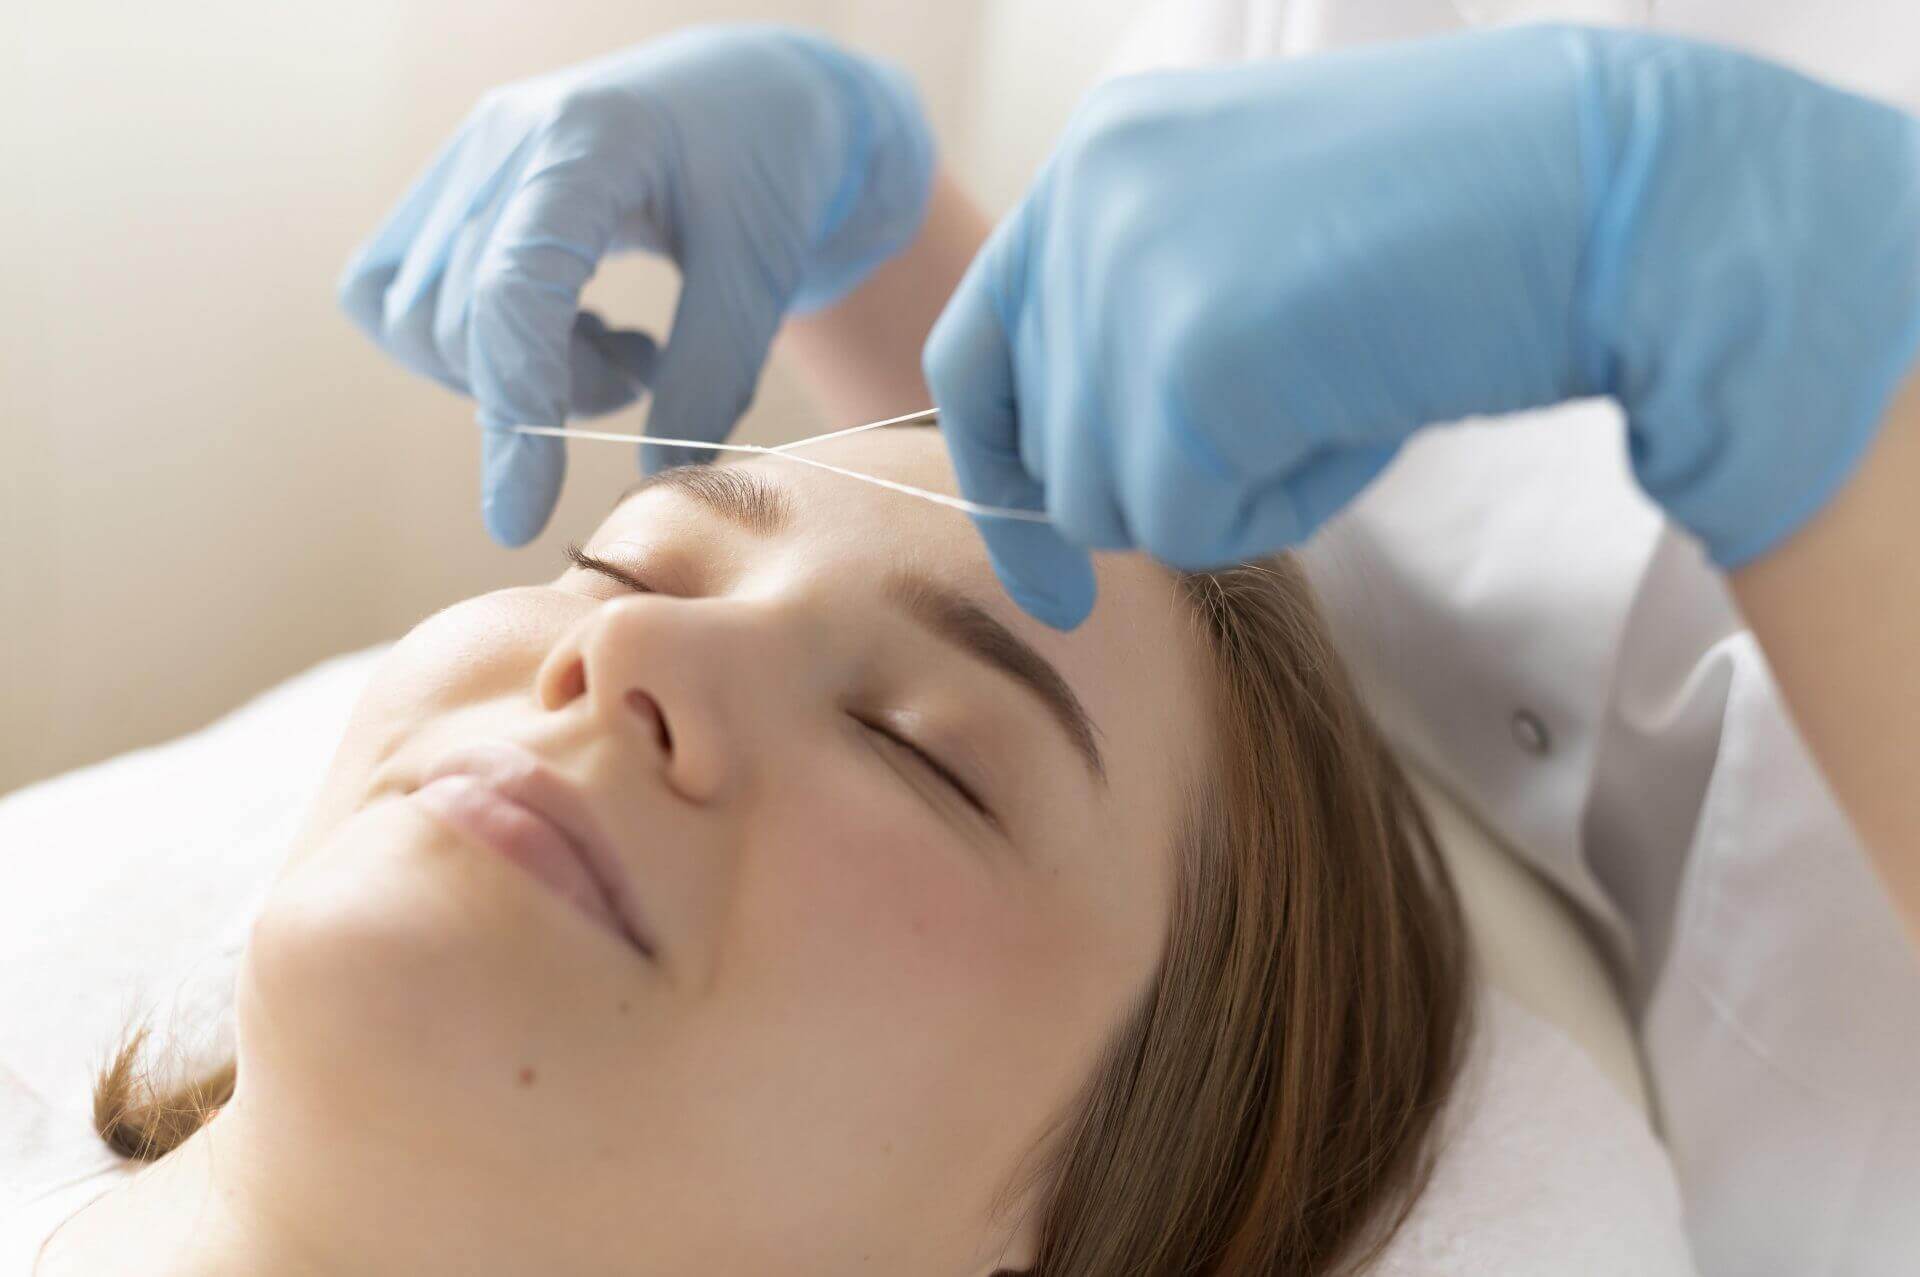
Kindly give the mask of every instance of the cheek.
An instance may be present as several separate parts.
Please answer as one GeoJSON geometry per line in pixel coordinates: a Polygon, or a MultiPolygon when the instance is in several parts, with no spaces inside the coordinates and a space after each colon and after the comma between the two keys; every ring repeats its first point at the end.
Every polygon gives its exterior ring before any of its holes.
{"type": "Polygon", "coordinates": [[[988,976],[1010,947],[1018,947],[1032,922],[1008,884],[985,858],[989,853],[947,829],[910,794],[888,792],[884,782],[818,788],[771,807],[787,816],[755,840],[751,863],[744,865],[742,937],[779,945],[827,981],[844,987],[958,985],[988,976]]]}
{"type": "Polygon", "coordinates": [[[886,1191],[918,1188],[950,1202],[1002,1176],[1043,1125],[1076,1092],[1151,964],[1151,954],[1119,951],[1080,883],[1023,862],[1009,849],[977,845],[946,831],[910,792],[891,793],[885,775],[835,787],[815,768],[815,784],[793,788],[762,808],[781,815],[748,831],[709,1010],[725,1043],[718,1068],[744,1071],[729,1094],[742,1128],[763,1131],[806,1113],[814,1153],[830,1143],[858,1163],[907,1177],[886,1191]],[[769,1096],[770,1113],[740,1098],[749,1092],[769,1096]]]}
{"type": "Polygon", "coordinates": [[[371,679],[361,702],[386,719],[412,720],[474,700],[529,688],[541,660],[559,637],[571,613],[557,605],[553,591],[527,588],[502,590],[457,603],[425,619],[394,644],[371,679]]]}
{"type": "Polygon", "coordinates": [[[737,902],[725,944],[757,1013],[836,1029],[871,1053],[890,1054],[900,1076],[936,1076],[985,1053],[1030,1064],[1062,1050],[1077,1055],[1084,1009],[1090,1023],[1104,1024],[1115,972],[1124,972],[1065,879],[1019,864],[1012,849],[974,841],[956,831],[879,767],[878,774],[816,776],[763,809],[780,815],[754,830],[741,866],[737,902]]]}
{"type": "Polygon", "coordinates": [[[291,850],[291,862],[306,858],[389,781],[385,766],[421,726],[459,708],[529,688],[541,662],[559,632],[553,601],[534,588],[499,591],[452,605],[421,622],[392,646],[377,665],[355,703],[318,792],[291,850]]]}

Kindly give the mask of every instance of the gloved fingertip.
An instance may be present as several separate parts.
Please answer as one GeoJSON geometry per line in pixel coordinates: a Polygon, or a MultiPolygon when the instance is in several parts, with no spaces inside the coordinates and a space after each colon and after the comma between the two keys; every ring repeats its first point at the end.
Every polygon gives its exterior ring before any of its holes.
{"type": "Polygon", "coordinates": [[[481,458],[482,517],[489,535],[499,544],[511,549],[528,543],[544,529],[558,501],[565,470],[565,450],[558,439],[483,427],[481,458]]]}
{"type": "Polygon", "coordinates": [[[1084,622],[1091,613],[1097,589],[1089,555],[1083,550],[1066,542],[1053,528],[1044,525],[1020,524],[983,529],[995,574],[1015,603],[1027,614],[1056,630],[1071,631],[1084,622]]]}
{"type": "Polygon", "coordinates": [[[353,323],[367,333],[377,337],[382,330],[385,293],[397,274],[393,268],[366,269],[357,257],[343,271],[335,285],[336,302],[353,323]]]}
{"type": "Polygon", "coordinates": [[[1090,614],[1095,600],[1093,590],[1089,587],[1084,597],[1061,598],[1033,593],[1017,582],[1002,577],[1002,581],[1012,599],[1024,612],[1057,631],[1070,632],[1078,628],[1090,614]]]}
{"type": "Polygon", "coordinates": [[[1034,589],[1025,579],[1008,574],[996,564],[996,572],[1012,600],[1025,612],[1049,627],[1062,632],[1069,632],[1079,627],[1090,615],[1095,599],[1096,591],[1090,568],[1083,579],[1071,582],[1051,581],[1047,590],[1034,589]]]}

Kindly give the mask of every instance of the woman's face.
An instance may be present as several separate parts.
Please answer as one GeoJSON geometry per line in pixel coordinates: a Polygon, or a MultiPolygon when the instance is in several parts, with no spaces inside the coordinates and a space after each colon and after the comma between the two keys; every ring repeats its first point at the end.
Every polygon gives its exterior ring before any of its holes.
{"type": "MultiPolygon", "coordinates": [[[[329,1152],[387,1178],[419,1228],[445,1227],[489,1267],[524,1249],[526,1271],[970,1273],[1021,1258],[1020,1200],[995,1219],[995,1199],[1071,1100],[1154,971],[1169,917],[1174,824],[1204,749],[1205,665],[1167,573],[1135,558],[1102,561],[1099,610],[1072,635],[1033,624],[1006,600],[964,515],[804,466],[770,458],[668,474],[626,498],[583,546],[592,560],[646,588],[576,564],[545,584],[484,594],[429,617],[394,647],[363,694],[314,810],[253,932],[240,998],[240,1104],[335,1132],[329,1152]],[[625,888],[647,952],[592,916],[598,893],[558,890],[442,815],[417,792],[443,758],[481,742],[507,742],[532,753],[572,797],[625,888]]],[[[934,431],[873,432],[811,449],[823,461],[950,491],[950,472],[934,431]]]]}

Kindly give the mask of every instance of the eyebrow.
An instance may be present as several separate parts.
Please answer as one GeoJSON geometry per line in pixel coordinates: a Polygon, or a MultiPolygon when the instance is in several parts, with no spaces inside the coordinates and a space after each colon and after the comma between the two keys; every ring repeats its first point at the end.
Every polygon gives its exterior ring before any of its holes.
{"type": "Polygon", "coordinates": [[[774,536],[786,530],[791,521],[791,505],[785,492],[759,474],[741,467],[694,464],[666,469],[645,478],[623,492],[615,504],[616,508],[635,496],[652,489],[663,488],[691,496],[722,517],[760,536],[774,536]]]}
{"type": "Polygon", "coordinates": [[[902,572],[887,579],[885,595],[911,618],[943,640],[1015,680],[1035,694],[1063,730],[1095,779],[1105,786],[1106,770],[1094,723],[1073,690],[1055,666],[978,603],[924,576],[902,572]]]}

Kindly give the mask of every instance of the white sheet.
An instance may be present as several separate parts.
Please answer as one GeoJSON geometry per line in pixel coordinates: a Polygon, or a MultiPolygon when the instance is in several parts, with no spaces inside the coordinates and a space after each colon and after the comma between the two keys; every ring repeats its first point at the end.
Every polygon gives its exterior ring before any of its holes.
{"type": "Polygon", "coordinates": [[[189,1026],[197,1009],[224,1002],[253,906],[293,836],[381,646],[329,660],[276,687],[199,732],[54,778],[0,798],[0,1212],[45,1185],[115,1161],[89,1132],[89,1078],[132,1013],[150,1011],[189,1026]]]}
{"type": "MultiPolygon", "coordinates": [[[[160,1020],[217,1041],[225,1029],[211,1009],[223,1007],[251,915],[319,782],[360,687],[383,647],[332,659],[276,688],[199,733],[63,776],[0,799],[0,1276],[25,1272],[33,1250],[52,1225],[118,1174],[117,1160],[92,1135],[87,1112],[90,1078],[131,1012],[157,1007],[160,1020]]],[[[1537,1273],[1661,1276],[1691,1273],[1671,1166],[1638,1110],[1574,1040],[1503,994],[1489,991],[1482,1038],[1449,1122],[1450,1137],[1433,1184],[1380,1269],[1397,1277],[1532,1277],[1537,1273]]]]}

